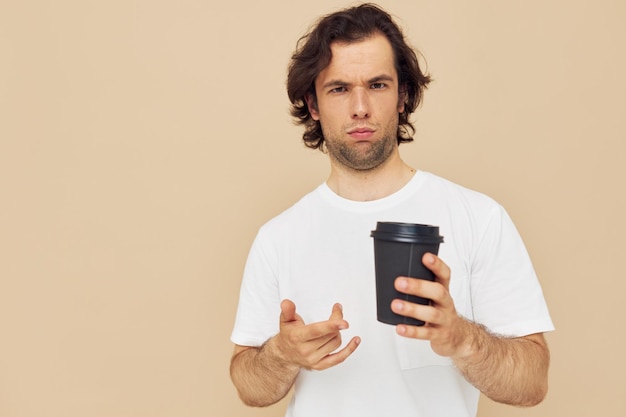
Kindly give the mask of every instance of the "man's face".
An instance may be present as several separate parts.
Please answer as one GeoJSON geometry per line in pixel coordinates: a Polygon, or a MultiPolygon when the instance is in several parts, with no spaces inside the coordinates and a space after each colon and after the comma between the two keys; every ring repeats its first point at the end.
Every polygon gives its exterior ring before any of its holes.
{"type": "Polygon", "coordinates": [[[338,163],[349,168],[361,171],[374,169],[383,163],[396,150],[399,114],[404,110],[403,98],[399,93],[398,76],[395,69],[393,52],[389,42],[384,35],[377,34],[356,43],[331,43],[332,58],[330,64],[320,73],[315,82],[317,101],[308,100],[309,109],[313,119],[320,121],[327,149],[333,163],[338,163]]]}

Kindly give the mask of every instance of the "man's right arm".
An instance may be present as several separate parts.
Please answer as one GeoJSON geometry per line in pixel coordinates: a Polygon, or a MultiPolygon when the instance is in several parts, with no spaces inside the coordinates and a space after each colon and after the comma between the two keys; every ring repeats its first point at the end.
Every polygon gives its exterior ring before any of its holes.
{"type": "Polygon", "coordinates": [[[230,370],[231,378],[242,400],[247,406],[260,407],[268,406],[281,400],[288,393],[298,374],[300,368],[283,361],[274,353],[272,348],[274,337],[260,347],[249,347],[236,345],[231,361],[230,370]]]}
{"type": "Polygon", "coordinates": [[[343,318],[342,308],[340,304],[334,304],[329,320],[307,325],[296,312],[295,304],[289,300],[285,300],[281,303],[280,332],[260,347],[252,347],[236,345],[230,368],[231,378],[243,402],[247,405],[261,407],[273,404],[281,400],[288,393],[301,369],[323,370],[341,363],[352,354],[360,342],[360,338],[354,337],[343,349],[333,352],[341,346],[341,330],[348,328],[348,324],[343,318]]]}

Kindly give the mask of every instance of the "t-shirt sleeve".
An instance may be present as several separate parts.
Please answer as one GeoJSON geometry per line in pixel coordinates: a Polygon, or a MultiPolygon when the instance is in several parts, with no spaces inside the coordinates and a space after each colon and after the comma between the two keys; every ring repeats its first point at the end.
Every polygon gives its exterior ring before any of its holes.
{"type": "Polygon", "coordinates": [[[526,248],[518,232],[509,216],[501,206],[497,205],[492,211],[482,232],[478,234],[478,241],[473,256],[471,294],[474,320],[484,325],[493,332],[501,335],[517,337],[554,330],[541,287],[526,248]]]}
{"type": "Polygon", "coordinates": [[[234,326],[231,336],[231,341],[236,344],[244,346],[260,346],[268,339],[277,333],[279,329],[280,303],[280,295],[275,267],[276,263],[276,255],[271,245],[264,239],[262,228],[254,241],[247,259],[240,291],[240,297],[234,326]]]}

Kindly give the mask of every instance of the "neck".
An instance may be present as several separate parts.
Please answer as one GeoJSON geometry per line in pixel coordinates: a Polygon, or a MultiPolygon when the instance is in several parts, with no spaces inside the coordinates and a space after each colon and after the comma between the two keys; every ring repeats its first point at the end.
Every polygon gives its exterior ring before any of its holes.
{"type": "Polygon", "coordinates": [[[415,169],[411,167],[401,160],[398,153],[396,153],[381,165],[373,169],[360,171],[347,168],[331,161],[331,172],[327,182],[330,189],[340,196],[347,199],[355,201],[371,201],[383,198],[396,192],[409,182],[415,173],[415,169]]]}

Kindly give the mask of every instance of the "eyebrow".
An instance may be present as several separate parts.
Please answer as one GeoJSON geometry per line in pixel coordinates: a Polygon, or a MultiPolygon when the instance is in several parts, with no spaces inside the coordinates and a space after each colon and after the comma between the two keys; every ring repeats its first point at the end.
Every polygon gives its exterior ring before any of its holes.
{"type": "Polygon", "coordinates": [[[384,74],[382,75],[380,75],[369,80],[368,81],[369,84],[376,83],[382,81],[388,81],[392,82],[396,80],[392,77],[392,76],[384,74]]]}
{"type": "MultiPolygon", "coordinates": [[[[322,87],[324,89],[332,87],[347,86],[351,83],[343,81],[339,79],[333,79],[323,84],[322,87]]],[[[393,77],[385,74],[381,74],[374,77],[368,80],[368,84],[371,84],[383,81],[388,81],[392,82],[395,81],[393,77]]]]}

